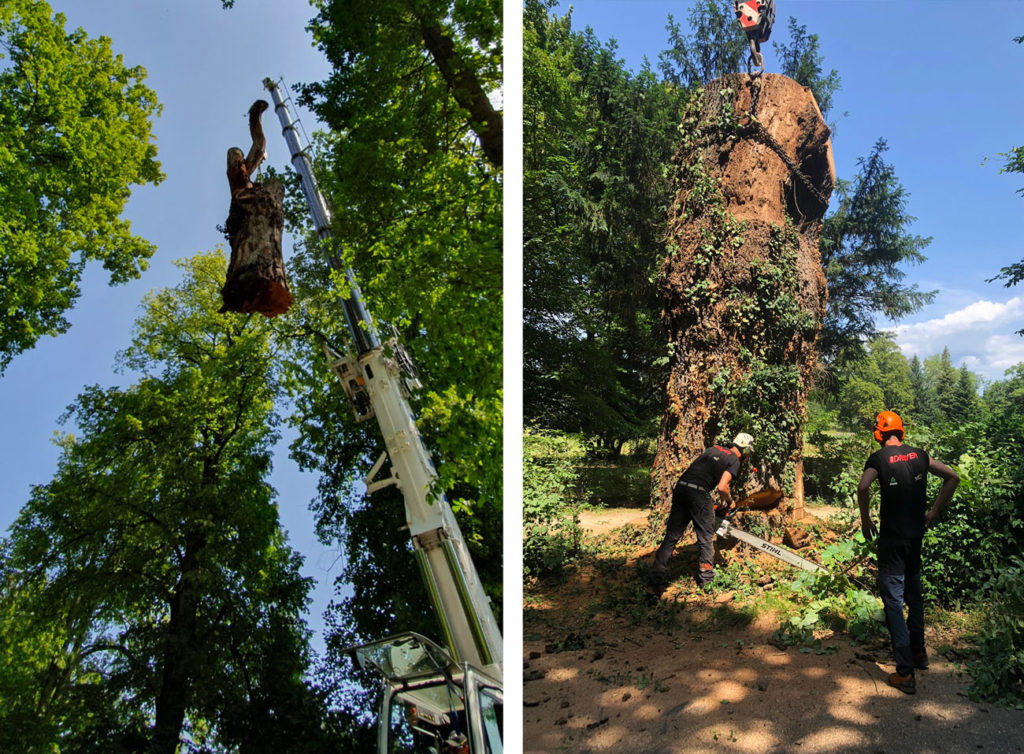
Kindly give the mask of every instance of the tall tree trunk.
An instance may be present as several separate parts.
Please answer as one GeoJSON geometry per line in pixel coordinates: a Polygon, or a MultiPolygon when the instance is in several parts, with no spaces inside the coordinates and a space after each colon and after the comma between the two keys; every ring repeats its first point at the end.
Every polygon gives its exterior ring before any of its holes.
{"type": "Polygon", "coordinates": [[[156,723],[153,731],[152,754],[174,754],[178,745],[193,682],[193,654],[199,601],[201,597],[200,577],[202,556],[207,540],[205,532],[194,529],[186,534],[184,555],[181,566],[181,572],[170,602],[170,618],[166,631],[163,649],[161,683],[156,700],[156,723]]]}
{"type": "Polygon", "coordinates": [[[662,265],[663,316],[669,331],[673,353],[655,468],[654,505],[667,507],[676,481],[703,448],[743,431],[752,433],[761,482],[793,493],[794,463],[801,455],[801,427],[813,368],[818,360],[815,344],[825,310],[827,289],[818,251],[818,234],[835,178],[828,129],[809,90],[784,76],[765,74],[759,78],[734,73],[709,83],[684,120],[684,142],[676,156],[679,190],[670,213],[668,236],[670,253],[662,265]],[[749,117],[755,102],[757,119],[749,117]]]}
{"type": "Polygon", "coordinates": [[[503,116],[493,108],[487,95],[476,76],[468,69],[465,62],[456,50],[453,40],[445,35],[438,25],[421,22],[421,29],[424,42],[459,105],[469,112],[473,129],[479,139],[487,159],[497,167],[501,167],[503,160],[503,116]]]}

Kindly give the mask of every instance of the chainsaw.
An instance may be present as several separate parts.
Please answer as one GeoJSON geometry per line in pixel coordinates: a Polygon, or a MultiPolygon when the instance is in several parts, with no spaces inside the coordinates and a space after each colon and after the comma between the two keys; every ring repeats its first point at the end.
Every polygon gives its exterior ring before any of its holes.
{"type": "Polygon", "coordinates": [[[826,569],[814,562],[807,560],[780,546],[741,530],[734,526],[730,520],[737,512],[753,510],[765,510],[774,507],[783,497],[782,491],[774,489],[766,489],[744,498],[722,516],[716,516],[717,536],[730,538],[747,544],[783,562],[810,572],[826,572],[826,569]]]}

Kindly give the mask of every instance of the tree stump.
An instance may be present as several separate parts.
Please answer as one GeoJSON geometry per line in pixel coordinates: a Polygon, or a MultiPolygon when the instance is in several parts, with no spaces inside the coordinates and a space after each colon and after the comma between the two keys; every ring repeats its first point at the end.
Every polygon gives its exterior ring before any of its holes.
{"type": "Polygon", "coordinates": [[[269,318],[285,312],[291,307],[293,299],[288,289],[281,245],[283,225],[283,184],[273,179],[238,191],[233,195],[225,228],[231,249],[231,256],[225,284],[222,290],[223,306],[221,312],[232,311],[245,313],[258,312],[269,318]]]}
{"type": "Polygon", "coordinates": [[[798,550],[808,546],[812,543],[812,538],[809,532],[805,529],[793,526],[786,526],[783,541],[786,546],[794,550],[798,550]]]}
{"type": "Polygon", "coordinates": [[[827,289],[817,246],[820,226],[835,181],[829,132],[810,90],[783,76],[733,74],[711,82],[686,110],[682,128],[683,142],[674,158],[678,192],[670,211],[667,256],[661,268],[663,318],[669,333],[670,375],[654,470],[653,504],[666,508],[677,479],[702,449],[744,430],[755,437],[753,465],[761,469],[757,487],[768,484],[792,494],[793,464],[801,452],[801,429],[811,374],[817,363],[815,344],[825,310],[827,289]]]}

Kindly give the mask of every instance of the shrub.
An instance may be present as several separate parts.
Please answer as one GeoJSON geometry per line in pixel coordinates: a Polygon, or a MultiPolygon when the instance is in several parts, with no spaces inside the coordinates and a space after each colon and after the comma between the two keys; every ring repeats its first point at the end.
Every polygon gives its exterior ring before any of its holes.
{"type": "Polygon", "coordinates": [[[523,450],[523,519],[524,533],[523,554],[524,576],[542,578],[563,574],[566,566],[580,556],[582,535],[578,515],[581,498],[579,483],[579,470],[586,454],[585,444],[579,437],[558,432],[527,429],[524,433],[523,450]]]}
{"type": "Polygon", "coordinates": [[[650,504],[651,490],[651,463],[646,459],[636,460],[621,456],[615,463],[590,463],[581,469],[580,481],[588,492],[589,503],[595,506],[612,507],[646,507],[650,504]]]}
{"type": "Polygon", "coordinates": [[[854,562],[870,554],[873,547],[858,533],[854,538],[829,545],[821,553],[822,563],[828,571],[824,573],[801,572],[790,586],[796,601],[803,604],[798,613],[785,620],[775,634],[775,639],[785,644],[819,646],[820,642],[814,639],[813,632],[818,629],[846,630],[854,641],[865,641],[881,634],[883,625],[879,620],[881,601],[856,580],[856,576],[847,572],[854,562]]]}
{"type": "MultiPolygon", "coordinates": [[[[935,526],[925,534],[922,571],[927,597],[948,605],[973,602],[990,579],[1000,573],[1010,557],[1020,552],[1024,539],[1024,511],[1021,507],[1020,484],[1013,481],[1014,470],[1011,465],[1018,456],[1007,447],[995,452],[977,435],[972,452],[954,456],[948,455],[965,445],[962,429],[936,434],[928,444],[920,443],[933,455],[942,460],[955,459],[952,464],[960,476],[960,484],[951,503],[935,526]]],[[[933,477],[930,481],[928,501],[930,505],[938,493],[939,481],[933,477]]]]}
{"type": "Polygon", "coordinates": [[[808,433],[807,441],[815,447],[815,455],[806,457],[804,465],[805,479],[805,493],[808,497],[818,499],[829,504],[845,507],[857,507],[856,488],[864,468],[865,461],[877,446],[872,447],[863,435],[818,431],[808,433]]]}
{"type": "Polygon", "coordinates": [[[983,600],[987,606],[984,623],[974,639],[978,649],[978,656],[968,664],[967,669],[974,681],[969,693],[971,700],[997,702],[1024,710],[1024,561],[1014,556],[1007,567],[989,581],[983,592],[983,600]]]}

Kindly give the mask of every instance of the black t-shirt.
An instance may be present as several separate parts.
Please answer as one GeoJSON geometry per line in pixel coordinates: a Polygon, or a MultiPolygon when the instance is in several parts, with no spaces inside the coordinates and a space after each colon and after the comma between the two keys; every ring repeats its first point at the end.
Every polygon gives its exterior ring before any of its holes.
{"type": "Polygon", "coordinates": [[[699,485],[709,492],[718,485],[724,472],[729,471],[733,477],[737,477],[740,467],[740,458],[728,448],[713,446],[705,450],[687,469],[683,474],[680,481],[699,485]]]}
{"type": "Polygon", "coordinates": [[[872,468],[877,470],[881,491],[880,525],[879,538],[909,540],[922,538],[925,530],[924,518],[927,504],[926,500],[929,457],[926,451],[901,444],[883,447],[871,455],[865,465],[865,469],[872,468]]]}

